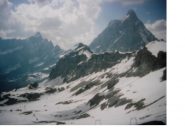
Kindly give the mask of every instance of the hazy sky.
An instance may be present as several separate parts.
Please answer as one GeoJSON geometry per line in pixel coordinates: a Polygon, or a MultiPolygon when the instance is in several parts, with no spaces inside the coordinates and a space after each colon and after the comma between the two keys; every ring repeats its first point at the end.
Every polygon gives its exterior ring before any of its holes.
{"type": "Polygon", "coordinates": [[[0,0],[0,37],[7,38],[24,38],[32,35],[36,32],[41,32],[41,34],[51,40],[56,44],[59,44],[62,48],[66,49],[70,48],[78,42],[82,42],[88,44],[105,28],[110,20],[117,19],[122,19],[126,14],[129,9],[134,9],[139,17],[145,24],[147,28],[151,31],[159,38],[165,39],[166,35],[166,0],[0,0]]]}

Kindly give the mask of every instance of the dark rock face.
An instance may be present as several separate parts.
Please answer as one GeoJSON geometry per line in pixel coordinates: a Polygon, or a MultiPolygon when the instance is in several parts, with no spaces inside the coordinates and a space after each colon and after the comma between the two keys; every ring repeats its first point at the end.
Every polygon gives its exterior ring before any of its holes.
{"type": "Polygon", "coordinates": [[[35,122],[33,123],[40,124],[48,124],[55,123],[57,125],[64,125],[65,123],[66,122],[54,121],[37,121],[39,122],[35,122]]]}
{"type": "Polygon", "coordinates": [[[166,76],[167,73],[166,68],[163,72],[163,76],[161,77],[161,81],[165,81],[167,78],[167,74],[166,76]]]}
{"type": "Polygon", "coordinates": [[[146,122],[139,125],[165,125],[167,124],[161,121],[148,121],[150,122],[146,122]]]}
{"type": "Polygon", "coordinates": [[[48,87],[44,90],[46,90],[45,93],[46,94],[52,94],[56,92],[58,90],[55,88],[48,87]]]}
{"type": "Polygon", "coordinates": [[[158,54],[158,58],[157,56],[158,62],[158,66],[159,68],[166,67],[166,63],[167,57],[166,52],[160,51],[158,54]]]}
{"type": "Polygon", "coordinates": [[[18,96],[18,97],[23,99],[14,98],[9,95],[11,94],[5,94],[7,95],[0,94],[0,101],[6,101],[2,104],[0,104],[0,106],[11,105],[12,105],[25,102],[30,101],[35,101],[39,100],[39,98],[43,95],[39,93],[25,93],[18,96]]]}
{"type": "Polygon", "coordinates": [[[112,89],[119,81],[120,80],[116,78],[112,78],[108,83],[107,85],[107,89],[112,89]]]}
{"type": "Polygon", "coordinates": [[[135,61],[133,65],[134,68],[137,68],[136,72],[134,73],[136,73],[141,76],[142,76],[148,73],[156,68],[157,58],[154,56],[153,56],[151,52],[150,52],[145,48],[144,48],[138,52],[135,58],[135,61]]]}
{"type": "Polygon", "coordinates": [[[80,119],[89,117],[90,115],[86,113],[85,113],[83,114],[82,114],[78,116],[73,118],[74,119],[80,119]]]}
{"type": "Polygon", "coordinates": [[[32,83],[27,87],[30,89],[35,89],[40,85],[36,82],[32,83]]]}
{"type": "Polygon", "coordinates": [[[59,46],[54,46],[51,41],[47,41],[49,40],[43,38],[40,33],[36,33],[35,35],[23,40],[15,39],[0,39],[0,84],[1,84],[0,88],[0,92],[3,91],[8,91],[14,89],[19,88],[26,85],[30,83],[27,79],[29,75],[35,72],[50,72],[48,71],[44,71],[44,68],[47,68],[57,62],[59,58],[59,54],[61,54],[63,50],[60,49],[59,46]]]}
{"type": "Polygon", "coordinates": [[[25,111],[27,112],[23,112],[20,114],[29,115],[33,113],[34,112],[30,111],[25,111]]]}
{"type": "Polygon", "coordinates": [[[26,93],[19,96],[25,98],[29,101],[34,101],[39,100],[39,98],[43,95],[39,93],[26,93]]]}
{"type": "Polygon", "coordinates": [[[83,55],[77,55],[73,57],[73,53],[72,51],[71,55],[68,55],[58,61],[56,65],[51,71],[50,75],[49,76],[50,79],[53,79],[59,76],[64,77],[68,76],[67,77],[65,80],[67,81],[70,77],[75,71],[75,69],[78,65],[81,62],[86,60],[86,57],[83,55]]]}
{"type": "Polygon", "coordinates": [[[102,33],[98,35],[98,37],[94,39],[90,45],[90,47],[93,51],[98,52],[112,51],[116,50],[123,51],[131,51],[136,50],[144,46],[149,42],[156,40],[158,39],[151,33],[151,32],[147,30],[142,22],[142,21],[139,20],[136,14],[133,10],[129,10],[127,14],[127,15],[126,19],[122,20],[114,20],[110,22],[108,26],[102,33]]]}
{"type": "Polygon", "coordinates": [[[23,102],[27,102],[24,100],[20,100],[13,98],[8,98],[8,102],[7,100],[3,105],[12,105],[23,102]]]}
{"type": "MultiPolygon", "coordinates": [[[[61,77],[64,79],[64,82],[68,82],[79,78],[86,75],[106,69],[120,62],[123,58],[131,56],[131,54],[122,54],[118,52],[107,53],[99,54],[92,54],[91,58],[89,59],[87,59],[86,55],[82,54],[79,55],[79,52],[75,50],[59,60],[55,67],[52,70],[49,77],[51,79],[53,79],[60,76],[61,77]]],[[[90,49],[86,47],[85,47],[82,49],[90,49]]]]}
{"type": "Polygon", "coordinates": [[[128,75],[126,76],[143,76],[150,72],[161,68],[166,67],[166,52],[162,52],[162,51],[158,53],[158,57],[153,56],[152,53],[147,50],[148,49],[144,47],[144,48],[139,51],[138,52],[135,57],[135,61],[132,67],[132,68],[136,68],[136,71],[133,72],[132,69],[128,75]]]}
{"type": "Polygon", "coordinates": [[[92,107],[93,106],[94,107],[98,105],[99,105],[99,104],[104,98],[104,96],[99,95],[101,94],[96,94],[93,98],[89,100],[87,104],[88,104],[92,107]]]}
{"type": "Polygon", "coordinates": [[[88,83],[82,87],[77,91],[76,91],[74,95],[78,95],[86,91],[87,90],[91,89],[91,88],[100,84],[100,82],[98,79],[97,81],[93,81],[88,83]]]}

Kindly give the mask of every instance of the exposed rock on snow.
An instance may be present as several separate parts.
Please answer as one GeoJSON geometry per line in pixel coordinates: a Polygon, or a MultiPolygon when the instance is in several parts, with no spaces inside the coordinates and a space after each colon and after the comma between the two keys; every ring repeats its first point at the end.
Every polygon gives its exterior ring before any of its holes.
{"type": "MultiPolygon", "coordinates": [[[[166,122],[166,83],[165,70],[166,72],[165,52],[159,53],[156,58],[146,47],[136,52],[128,54],[112,53],[118,57],[118,62],[94,72],[90,72],[90,74],[85,74],[71,81],[65,82],[60,76],[53,80],[45,81],[39,84],[36,88],[30,89],[27,87],[0,94],[0,124],[150,124],[150,121],[159,121],[165,124],[166,122]]],[[[105,61],[111,56],[110,59],[115,58],[111,53],[106,53],[107,57],[105,61]]],[[[96,55],[102,60],[102,54],[96,55]]],[[[91,58],[87,62],[94,58],[94,53],[91,58]]],[[[94,63],[90,63],[91,67],[94,63]]],[[[152,122],[153,124],[158,122],[152,122]]]]}

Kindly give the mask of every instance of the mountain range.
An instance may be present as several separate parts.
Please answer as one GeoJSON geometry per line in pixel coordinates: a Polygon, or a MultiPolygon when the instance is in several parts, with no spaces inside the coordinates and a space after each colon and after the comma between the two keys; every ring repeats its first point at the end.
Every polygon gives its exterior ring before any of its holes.
{"type": "Polygon", "coordinates": [[[25,40],[12,40],[9,42],[0,40],[0,45],[5,44],[0,50],[0,55],[10,57],[9,52],[16,57],[22,56],[16,62],[12,61],[7,61],[8,65],[4,64],[3,72],[12,71],[7,73],[9,74],[15,70],[7,70],[12,67],[11,62],[15,65],[24,59],[27,61],[21,66],[24,70],[19,71],[19,75],[38,72],[48,73],[46,77],[41,80],[37,80],[28,83],[22,87],[9,91],[5,91],[0,94],[0,124],[115,124],[166,124],[166,81],[167,77],[166,72],[166,42],[159,40],[149,31],[145,27],[141,20],[139,20],[136,14],[133,10],[129,10],[125,19],[121,20],[114,20],[110,22],[107,28],[95,38],[89,46],[82,43],[78,43],[75,48],[65,53],[58,47],[54,47],[52,43],[42,37],[39,33],[25,40]],[[28,64],[30,59],[34,63],[28,64]],[[51,67],[47,72],[44,69],[51,67]],[[38,60],[33,60],[36,56],[38,60]],[[37,68],[38,63],[41,67],[37,68]],[[39,64],[43,62],[48,64],[39,64]],[[26,55],[21,54],[26,52],[26,55]]]}
{"type": "Polygon", "coordinates": [[[34,79],[36,75],[37,76],[41,76],[49,73],[50,69],[49,67],[56,63],[59,58],[59,57],[63,51],[59,46],[54,46],[52,42],[42,37],[42,36],[39,32],[35,34],[35,35],[25,39],[0,39],[0,85],[1,83],[0,92],[15,89],[26,85],[33,81],[30,79],[34,79]]]}

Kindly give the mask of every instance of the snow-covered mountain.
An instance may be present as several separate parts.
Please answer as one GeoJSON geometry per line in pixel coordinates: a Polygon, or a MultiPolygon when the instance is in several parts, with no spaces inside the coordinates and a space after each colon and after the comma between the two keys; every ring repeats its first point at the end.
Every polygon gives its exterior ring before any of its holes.
{"type": "Polygon", "coordinates": [[[129,10],[125,18],[121,20],[114,20],[110,22],[103,32],[98,35],[97,38],[94,39],[90,45],[90,47],[93,51],[98,52],[112,51],[116,50],[124,52],[136,50],[145,46],[149,42],[157,40],[157,38],[148,30],[146,28],[142,22],[137,16],[135,12],[133,10],[129,10]]]}
{"type": "Polygon", "coordinates": [[[0,39],[0,88],[0,92],[15,89],[23,86],[26,85],[34,80],[36,80],[41,79],[47,75],[50,70],[50,68],[49,67],[56,63],[59,59],[60,54],[64,51],[62,50],[61,50],[59,46],[54,46],[52,42],[42,37],[41,33],[36,33],[36,34],[26,39],[0,39]]]}
{"type": "Polygon", "coordinates": [[[39,85],[33,84],[30,86],[0,94],[0,124],[142,124],[155,123],[166,124],[166,43],[161,41],[154,41],[149,43],[144,47],[132,52],[109,52],[97,54],[92,52],[87,46],[81,43],[76,46],[78,47],[61,58],[51,72],[49,78],[38,84],[39,85]]]}
{"type": "Polygon", "coordinates": [[[142,22],[138,18],[136,14],[133,10],[129,10],[127,16],[122,20],[115,20],[111,21],[106,29],[88,46],[82,43],[77,44],[74,49],[67,51],[61,55],[62,51],[58,46],[54,47],[52,43],[46,39],[39,33],[24,40],[15,40],[17,39],[6,40],[0,39],[0,84],[10,89],[0,93],[0,124],[166,124],[166,46],[166,42],[158,40],[152,33],[147,30],[142,22]],[[15,80],[16,86],[20,83],[24,83],[24,87],[20,88],[15,87],[10,84],[6,86],[9,82],[15,80]]]}

